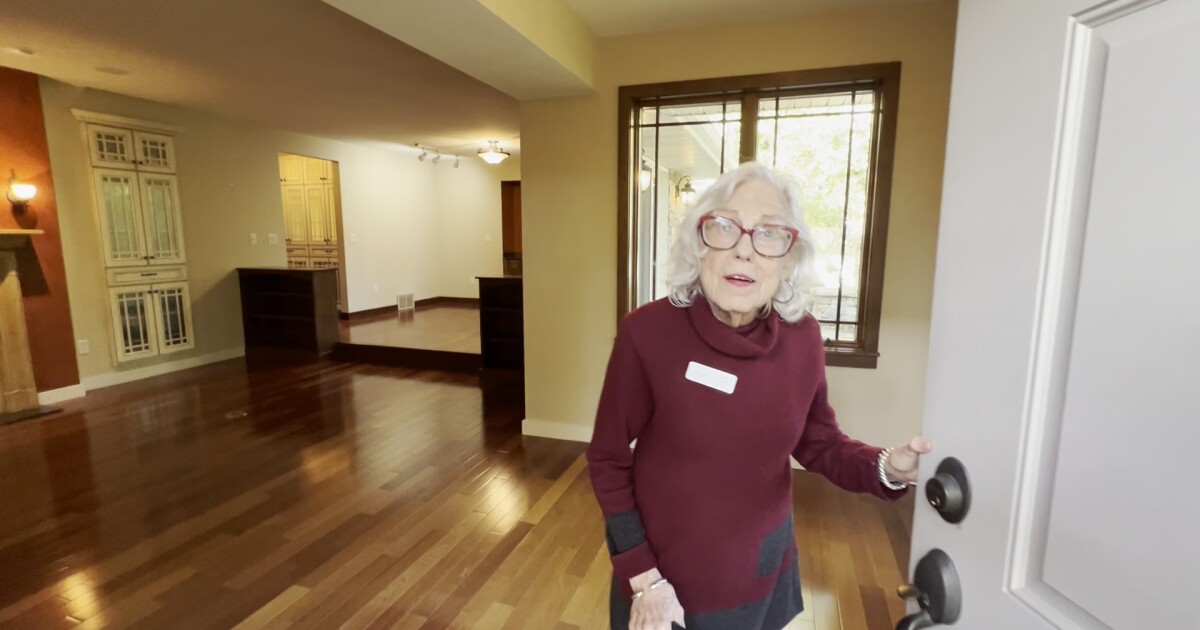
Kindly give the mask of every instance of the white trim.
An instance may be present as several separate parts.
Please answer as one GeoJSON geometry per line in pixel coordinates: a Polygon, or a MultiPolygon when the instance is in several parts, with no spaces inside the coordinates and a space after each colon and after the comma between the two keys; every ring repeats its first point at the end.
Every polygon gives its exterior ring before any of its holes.
{"type": "Polygon", "coordinates": [[[81,384],[78,384],[54,390],[49,390],[38,393],[38,400],[40,405],[46,406],[74,399],[80,398],[86,395],[86,388],[81,384]]]}
{"type": "Polygon", "coordinates": [[[180,126],[112,115],[72,108],[71,113],[79,120],[84,122],[115,126],[144,131],[155,131],[170,134],[177,134],[184,129],[180,126]]]}
{"type": "Polygon", "coordinates": [[[522,435],[580,442],[591,442],[593,426],[574,423],[555,422],[525,418],[522,423],[522,435]]]}
{"type": "Polygon", "coordinates": [[[84,378],[82,384],[88,391],[139,380],[240,357],[245,355],[244,346],[233,348],[181,360],[84,378]]]}

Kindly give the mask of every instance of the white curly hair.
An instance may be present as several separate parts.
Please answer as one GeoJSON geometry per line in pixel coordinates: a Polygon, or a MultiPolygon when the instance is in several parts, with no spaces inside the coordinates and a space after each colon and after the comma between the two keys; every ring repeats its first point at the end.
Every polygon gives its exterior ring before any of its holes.
{"type": "Polygon", "coordinates": [[[738,186],[752,180],[759,180],[777,189],[784,199],[787,211],[787,224],[799,231],[796,242],[785,258],[783,276],[774,296],[764,307],[761,315],[765,316],[774,308],[787,323],[802,320],[808,308],[807,292],[813,260],[813,239],[804,217],[801,202],[795,185],[785,174],[756,162],[745,162],[735,169],[722,174],[699,198],[683,219],[669,253],[666,277],[670,303],[678,307],[687,307],[693,303],[695,296],[702,294],[700,279],[701,262],[709,250],[700,237],[698,228],[701,218],[723,207],[729,200],[738,186]]]}

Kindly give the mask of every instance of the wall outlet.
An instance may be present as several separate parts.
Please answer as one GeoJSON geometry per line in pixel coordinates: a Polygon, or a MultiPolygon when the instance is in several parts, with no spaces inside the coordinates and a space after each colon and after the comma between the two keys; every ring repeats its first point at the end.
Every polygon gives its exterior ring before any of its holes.
{"type": "Polygon", "coordinates": [[[249,238],[250,245],[257,245],[258,243],[258,236],[256,232],[251,232],[249,238]]]}
{"type": "Polygon", "coordinates": [[[469,284],[473,286],[477,284],[477,278],[473,276],[469,278],[469,284]]]}
{"type": "Polygon", "coordinates": [[[279,242],[278,234],[274,233],[268,233],[268,244],[273,245],[277,245],[279,242]]]}
{"type": "Polygon", "coordinates": [[[90,344],[89,340],[85,339],[78,339],[77,342],[77,350],[79,355],[86,355],[90,353],[90,344]]]}
{"type": "Polygon", "coordinates": [[[373,292],[375,293],[379,293],[379,286],[378,284],[374,284],[373,287],[373,292]]]}
{"type": "Polygon", "coordinates": [[[352,233],[349,238],[351,243],[357,243],[358,241],[358,236],[356,233],[352,233]]]}
{"type": "Polygon", "coordinates": [[[492,242],[492,235],[489,233],[484,235],[484,243],[488,243],[492,242]]]}

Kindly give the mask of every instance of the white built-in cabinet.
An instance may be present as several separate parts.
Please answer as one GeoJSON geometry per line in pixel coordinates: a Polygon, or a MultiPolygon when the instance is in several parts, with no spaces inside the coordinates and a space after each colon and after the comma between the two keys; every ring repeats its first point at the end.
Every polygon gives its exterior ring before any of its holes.
{"type": "Polygon", "coordinates": [[[180,130],[175,127],[76,110],[72,111],[82,122],[91,161],[92,184],[108,286],[114,360],[120,363],[194,348],[195,340],[185,264],[186,258],[178,182],[174,134],[180,130]]]}
{"type": "Polygon", "coordinates": [[[331,161],[292,154],[280,154],[279,159],[280,178],[288,262],[291,268],[326,268],[339,266],[336,178],[334,165],[331,161]]]}

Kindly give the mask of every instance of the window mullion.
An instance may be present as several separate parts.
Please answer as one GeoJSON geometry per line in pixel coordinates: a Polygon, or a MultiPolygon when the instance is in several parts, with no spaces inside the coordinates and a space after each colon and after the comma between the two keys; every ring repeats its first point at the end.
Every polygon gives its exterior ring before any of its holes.
{"type": "Polygon", "coordinates": [[[759,104],[759,95],[754,92],[747,92],[742,95],[741,131],[740,136],[739,159],[740,163],[756,160],[758,110],[759,104]]]}

